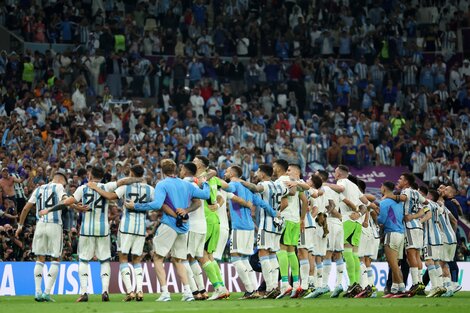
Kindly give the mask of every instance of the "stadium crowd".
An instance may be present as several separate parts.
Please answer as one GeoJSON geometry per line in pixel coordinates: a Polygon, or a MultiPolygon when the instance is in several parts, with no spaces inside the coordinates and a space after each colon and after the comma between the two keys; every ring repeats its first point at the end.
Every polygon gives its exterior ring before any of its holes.
{"type": "MultiPolygon", "coordinates": [[[[332,170],[338,163],[361,168],[367,165],[406,166],[427,185],[434,187],[442,183],[456,185],[464,215],[469,219],[470,124],[470,62],[456,54],[458,28],[470,25],[468,1],[422,1],[229,1],[142,1],[135,5],[130,1],[58,1],[36,1],[32,7],[28,1],[2,1],[0,21],[12,31],[16,31],[27,41],[42,43],[73,43],[76,48],[65,52],[2,51],[0,55],[0,117],[1,159],[0,260],[32,260],[31,247],[35,217],[30,215],[21,239],[13,237],[19,213],[34,188],[51,180],[57,169],[66,169],[70,193],[87,182],[87,171],[94,165],[104,166],[106,173],[104,181],[112,181],[126,176],[132,164],[143,164],[148,184],[153,185],[162,177],[158,165],[161,158],[171,158],[181,163],[200,155],[206,155],[222,176],[229,165],[240,164],[248,181],[261,164],[280,158],[299,164],[304,174],[320,169],[332,170]]],[[[65,233],[64,260],[76,260],[77,242],[76,218],[70,217],[65,233]]],[[[144,260],[150,260],[151,235],[160,220],[154,211],[147,216],[148,238],[144,260]]],[[[114,258],[117,229],[120,219],[119,205],[109,208],[114,258]]],[[[459,243],[458,260],[467,260],[470,254],[464,243],[459,243]]]]}

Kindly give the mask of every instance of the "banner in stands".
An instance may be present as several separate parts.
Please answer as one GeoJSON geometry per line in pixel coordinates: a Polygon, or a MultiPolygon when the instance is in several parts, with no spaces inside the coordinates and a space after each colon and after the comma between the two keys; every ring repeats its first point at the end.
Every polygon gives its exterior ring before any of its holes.
{"type": "MultiPolygon", "coordinates": [[[[35,262],[0,262],[0,296],[23,295],[34,295],[35,291],[33,274],[35,262]]],[[[60,265],[59,273],[55,284],[53,288],[53,294],[79,294],[78,263],[64,262],[60,265]]],[[[230,292],[239,292],[243,290],[243,286],[239,279],[235,269],[231,263],[222,263],[221,268],[225,283],[230,292]]],[[[160,293],[160,286],[157,281],[152,263],[143,263],[143,287],[144,293],[160,293]]],[[[101,294],[100,263],[96,262],[90,262],[89,267],[91,274],[89,277],[88,290],[90,294],[101,294]]],[[[383,290],[386,283],[388,272],[388,265],[384,262],[377,262],[372,264],[375,276],[375,284],[379,290],[383,290]]],[[[110,293],[125,293],[119,270],[119,263],[111,262],[111,272],[110,293]]],[[[173,266],[167,263],[166,268],[168,280],[168,287],[170,292],[181,292],[182,287],[178,280],[173,266]]],[[[465,291],[470,291],[470,280],[462,280],[465,272],[470,273],[470,262],[458,262],[460,270],[459,275],[459,281],[465,291]]],[[[335,264],[333,263],[329,284],[330,288],[333,288],[336,280],[335,273],[335,264]]],[[[51,263],[46,263],[43,276],[47,278],[46,273],[51,263]]],[[[343,283],[345,288],[347,284],[347,276],[345,272],[343,283]]],[[[205,279],[207,290],[212,290],[209,282],[205,279]]],[[[132,284],[135,284],[134,274],[132,270],[132,284]]],[[[262,276],[258,273],[258,279],[261,283],[262,276]]]]}

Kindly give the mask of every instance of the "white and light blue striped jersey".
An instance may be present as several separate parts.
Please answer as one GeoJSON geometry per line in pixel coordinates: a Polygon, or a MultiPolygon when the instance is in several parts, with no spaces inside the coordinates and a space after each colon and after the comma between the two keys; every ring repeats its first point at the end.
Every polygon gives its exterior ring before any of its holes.
{"type": "Polygon", "coordinates": [[[431,212],[431,218],[423,224],[424,235],[424,239],[425,245],[431,245],[433,246],[438,245],[442,245],[442,241],[441,232],[439,225],[439,216],[442,214],[443,208],[436,203],[429,200],[428,199],[429,203],[424,207],[424,212],[431,212]]]}
{"type": "Polygon", "coordinates": [[[446,208],[448,207],[444,207],[442,213],[438,216],[441,227],[443,242],[443,243],[450,244],[456,244],[457,240],[455,232],[451,225],[449,217],[452,213],[446,208]]]}
{"type": "MultiPolygon", "coordinates": [[[[89,207],[90,211],[81,214],[82,218],[80,234],[82,236],[90,236],[103,237],[109,235],[108,211],[109,201],[104,198],[95,191],[85,185],[78,187],[73,196],[77,202],[80,202],[84,205],[89,207]]],[[[97,183],[97,186],[102,189],[109,192],[114,192],[117,187],[116,181],[105,184],[101,183],[97,183]]]]}
{"type": "MultiPolygon", "coordinates": [[[[276,212],[280,210],[281,199],[289,194],[289,189],[281,182],[263,181],[257,184],[263,186],[264,190],[260,194],[262,199],[270,205],[276,212]]],[[[273,218],[266,213],[266,211],[261,209],[259,212],[260,216],[259,223],[259,229],[268,232],[279,234],[282,232],[274,225],[273,218]]]]}
{"type": "Polygon", "coordinates": [[[52,212],[48,214],[40,217],[38,212],[44,209],[49,209],[58,204],[66,194],[63,185],[50,182],[52,183],[45,184],[36,188],[32,194],[28,202],[36,205],[36,219],[42,222],[47,223],[51,223],[62,224],[61,212],[59,211],[52,212]]]}
{"type": "MultiPolygon", "coordinates": [[[[418,212],[420,208],[420,204],[426,201],[426,200],[418,191],[411,188],[406,188],[401,191],[401,195],[402,194],[407,196],[407,200],[404,201],[404,211],[405,215],[414,214],[418,212]]],[[[414,219],[405,223],[406,228],[411,229],[422,229],[422,226],[418,219],[414,219]]]]}
{"type": "MultiPolygon", "coordinates": [[[[308,200],[308,209],[305,216],[304,223],[305,228],[316,228],[317,225],[314,218],[312,214],[313,207],[317,206],[318,208],[319,202],[318,198],[319,199],[321,197],[315,198],[311,197],[312,195],[309,189],[308,191],[304,191],[305,194],[308,200]]],[[[317,213],[322,212],[319,208],[317,213]]]]}
{"type": "MultiPolygon", "coordinates": [[[[147,184],[141,183],[133,183],[135,184],[121,186],[114,191],[120,200],[127,201],[133,200],[136,203],[147,203],[153,201],[154,188],[147,184]]],[[[141,236],[145,236],[146,234],[145,220],[147,211],[142,212],[130,211],[124,207],[120,223],[119,230],[121,233],[130,234],[141,236]]]]}

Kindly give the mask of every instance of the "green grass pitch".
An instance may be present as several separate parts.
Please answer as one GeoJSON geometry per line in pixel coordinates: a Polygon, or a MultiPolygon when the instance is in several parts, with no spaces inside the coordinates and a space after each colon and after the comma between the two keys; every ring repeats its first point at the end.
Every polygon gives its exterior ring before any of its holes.
{"type": "Polygon", "coordinates": [[[410,312],[437,312],[441,313],[456,312],[462,313],[469,312],[470,304],[470,292],[460,292],[451,298],[434,298],[428,299],[417,296],[413,298],[391,299],[381,299],[381,292],[376,299],[349,299],[343,298],[331,299],[326,296],[315,299],[307,299],[253,300],[237,300],[242,294],[231,294],[230,300],[190,302],[192,303],[180,302],[181,296],[172,294],[172,301],[164,303],[154,302],[158,295],[152,294],[146,294],[143,302],[132,302],[126,303],[122,302],[123,294],[110,294],[110,303],[101,303],[101,295],[91,295],[88,303],[75,303],[77,295],[55,296],[56,303],[35,303],[32,296],[22,296],[12,297],[8,296],[0,297],[0,313],[32,312],[37,313],[45,312],[50,313],[138,313],[169,312],[240,313],[240,311],[279,313],[294,312],[298,313],[305,312],[317,312],[332,313],[336,312],[371,313],[380,313],[391,312],[395,313],[410,312]]]}

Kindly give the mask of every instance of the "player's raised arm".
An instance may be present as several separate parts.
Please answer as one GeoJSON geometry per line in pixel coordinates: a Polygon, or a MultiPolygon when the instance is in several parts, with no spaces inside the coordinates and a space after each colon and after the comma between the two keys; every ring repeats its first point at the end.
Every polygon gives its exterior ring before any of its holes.
{"type": "Polygon", "coordinates": [[[89,182],[87,185],[89,188],[95,191],[103,197],[108,200],[114,200],[118,199],[118,195],[114,192],[109,192],[104,190],[98,186],[96,182],[89,182]]]}
{"type": "Polygon", "coordinates": [[[248,188],[251,192],[256,193],[260,193],[264,191],[264,186],[262,185],[257,185],[250,182],[244,181],[245,180],[240,180],[240,181],[244,187],[248,188]]]}
{"type": "Polygon", "coordinates": [[[116,182],[118,188],[119,187],[125,185],[129,185],[135,183],[143,182],[143,178],[141,177],[126,177],[121,179],[116,182]]]}
{"type": "Polygon", "coordinates": [[[144,203],[139,203],[135,204],[133,200],[129,201],[126,201],[125,204],[126,208],[130,209],[134,209],[136,211],[141,211],[160,210],[163,204],[166,197],[167,193],[165,189],[160,182],[155,188],[154,196],[154,200],[152,202],[144,203]]]}

